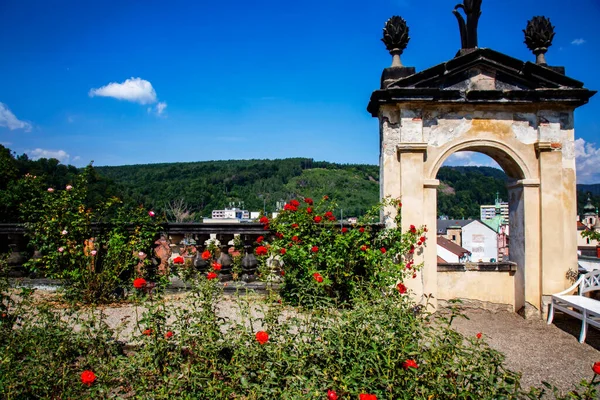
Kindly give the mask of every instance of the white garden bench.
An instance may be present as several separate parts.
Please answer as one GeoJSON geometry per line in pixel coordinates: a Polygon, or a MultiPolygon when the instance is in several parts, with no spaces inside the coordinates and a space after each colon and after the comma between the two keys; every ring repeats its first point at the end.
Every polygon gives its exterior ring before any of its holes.
{"type": "Polygon", "coordinates": [[[555,310],[561,311],[583,321],[580,332],[579,343],[585,342],[588,324],[600,329],[600,301],[584,296],[584,294],[600,289],[600,270],[594,270],[580,276],[574,285],[562,292],[553,295],[548,314],[548,324],[551,324],[553,319],[555,310]],[[576,288],[578,292],[576,295],[572,294],[576,288]]]}

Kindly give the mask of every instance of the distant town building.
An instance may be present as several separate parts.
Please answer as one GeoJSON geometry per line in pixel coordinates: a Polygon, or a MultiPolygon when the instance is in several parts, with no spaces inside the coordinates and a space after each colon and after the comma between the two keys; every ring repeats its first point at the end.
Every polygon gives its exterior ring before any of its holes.
{"type": "Polygon", "coordinates": [[[230,208],[226,208],[222,210],[213,210],[211,214],[211,218],[204,218],[203,221],[205,223],[234,223],[251,222],[250,215],[249,211],[240,209],[235,207],[230,208]]]}
{"type": "Polygon", "coordinates": [[[578,236],[577,234],[578,255],[596,257],[597,257],[599,253],[598,247],[599,243],[595,240],[582,236],[583,232],[591,230],[600,231],[600,220],[598,217],[598,211],[596,207],[594,207],[589,196],[588,196],[586,205],[584,207],[583,218],[576,220],[578,236]]]}
{"type": "Polygon", "coordinates": [[[438,263],[464,263],[470,261],[471,252],[453,242],[441,236],[437,236],[437,245],[438,263]]]}
{"type": "Polygon", "coordinates": [[[498,249],[498,236],[495,231],[485,224],[478,220],[437,220],[437,235],[447,239],[471,253],[471,261],[478,262],[496,262],[499,256],[498,249]]]}
{"type": "Polygon", "coordinates": [[[509,221],[509,206],[508,202],[503,202],[499,199],[499,195],[497,192],[496,200],[494,205],[480,205],[480,218],[483,222],[483,220],[492,219],[497,216],[503,217],[506,224],[508,225],[509,221]]]}

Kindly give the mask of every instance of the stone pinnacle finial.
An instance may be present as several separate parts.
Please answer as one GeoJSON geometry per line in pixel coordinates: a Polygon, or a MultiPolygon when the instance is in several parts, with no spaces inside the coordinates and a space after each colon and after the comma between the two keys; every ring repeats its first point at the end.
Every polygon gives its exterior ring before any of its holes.
{"type": "Polygon", "coordinates": [[[382,41],[385,45],[387,49],[393,57],[392,63],[392,67],[403,67],[400,57],[404,50],[407,46],[410,39],[409,34],[409,29],[404,19],[399,16],[392,16],[386,23],[383,29],[383,36],[382,41]]]}
{"type": "Polygon", "coordinates": [[[524,42],[536,57],[536,64],[547,65],[545,54],[550,46],[552,45],[552,41],[555,35],[554,29],[555,27],[551,25],[550,19],[543,16],[536,16],[528,21],[526,29],[523,31],[525,35],[525,40],[524,42]]]}
{"type": "Polygon", "coordinates": [[[461,39],[461,49],[474,49],[478,47],[478,34],[477,32],[479,19],[481,15],[481,10],[482,0],[464,0],[463,4],[459,4],[454,7],[453,14],[457,17],[461,39]],[[464,11],[466,18],[466,22],[462,15],[458,12],[459,8],[464,11]]]}

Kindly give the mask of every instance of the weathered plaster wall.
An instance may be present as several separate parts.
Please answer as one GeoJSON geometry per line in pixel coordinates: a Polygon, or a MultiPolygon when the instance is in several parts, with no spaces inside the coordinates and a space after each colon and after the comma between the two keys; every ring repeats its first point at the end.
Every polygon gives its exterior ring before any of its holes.
{"type": "Polygon", "coordinates": [[[439,300],[448,300],[456,298],[476,300],[493,303],[508,305],[514,311],[518,311],[514,305],[515,294],[514,289],[514,275],[508,272],[494,272],[466,271],[464,272],[438,272],[438,296],[439,300]]]}

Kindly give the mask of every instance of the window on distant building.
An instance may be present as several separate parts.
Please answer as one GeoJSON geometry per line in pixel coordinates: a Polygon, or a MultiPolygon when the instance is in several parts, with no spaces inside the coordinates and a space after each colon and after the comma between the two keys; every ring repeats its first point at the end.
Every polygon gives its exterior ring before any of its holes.
{"type": "Polygon", "coordinates": [[[456,240],[456,235],[452,235],[452,240],[456,240]]]}
{"type": "Polygon", "coordinates": [[[590,240],[588,237],[586,240],[587,244],[590,244],[590,240]]]}

